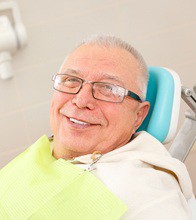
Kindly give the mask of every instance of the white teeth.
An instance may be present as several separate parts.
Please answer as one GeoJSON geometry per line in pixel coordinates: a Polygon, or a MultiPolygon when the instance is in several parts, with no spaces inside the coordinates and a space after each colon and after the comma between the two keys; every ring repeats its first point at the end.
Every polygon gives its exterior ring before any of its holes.
{"type": "Polygon", "coordinates": [[[70,118],[70,122],[71,121],[78,124],[82,125],[86,125],[89,124],[81,121],[79,121],[73,118],[70,118]]]}

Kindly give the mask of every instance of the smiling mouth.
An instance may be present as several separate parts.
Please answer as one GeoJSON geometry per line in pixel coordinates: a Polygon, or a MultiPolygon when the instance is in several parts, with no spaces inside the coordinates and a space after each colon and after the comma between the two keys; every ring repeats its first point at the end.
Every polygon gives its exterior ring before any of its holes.
{"type": "Polygon", "coordinates": [[[77,120],[73,118],[69,118],[70,121],[76,124],[83,125],[92,125],[89,123],[77,120]]]}

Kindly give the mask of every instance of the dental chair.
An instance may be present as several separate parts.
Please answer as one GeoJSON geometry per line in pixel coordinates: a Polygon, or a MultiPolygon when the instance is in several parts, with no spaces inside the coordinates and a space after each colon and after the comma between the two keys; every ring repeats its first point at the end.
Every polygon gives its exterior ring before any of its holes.
{"type": "MultiPolygon", "coordinates": [[[[172,70],[166,68],[160,67],[149,67],[149,75],[150,75],[148,87],[146,100],[149,101],[151,106],[148,114],[142,125],[140,127],[138,131],[145,130],[157,139],[164,144],[171,142],[173,140],[172,144],[169,150],[170,154],[181,161],[184,162],[194,143],[196,138],[196,88],[190,90],[181,86],[180,78],[177,73],[172,70]],[[185,119],[184,123],[175,138],[175,135],[177,127],[180,105],[181,95],[184,100],[192,110],[187,111],[185,115],[185,119]]],[[[192,219],[196,220],[196,201],[194,195],[188,202],[190,208],[192,213],[192,219]]]]}

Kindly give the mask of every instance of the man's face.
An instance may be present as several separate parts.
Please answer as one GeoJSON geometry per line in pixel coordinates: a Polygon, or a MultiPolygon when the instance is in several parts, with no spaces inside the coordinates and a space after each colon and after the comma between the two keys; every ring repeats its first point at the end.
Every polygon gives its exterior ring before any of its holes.
{"type": "MultiPolygon", "coordinates": [[[[87,83],[82,88],[78,94],[68,94],[56,91],[54,93],[52,101],[50,114],[51,118],[51,126],[54,136],[54,156],[58,158],[61,157],[66,158],[78,156],[91,153],[98,151],[105,153],[122,146],[128,142],[135,131],[139,126],[146,114],[148,109],[148,103],[140,103],[128,97],[121,103],[112,103],[94,99],[92,95],[92,85],[87,83]]],[[[138,78],[139,70],[137,62],[133,56],[123,49],[117,48],[110,48],[110,49],[93,45],[84,45],[74,50],[67,59],[62,68],[61,73],[65,73],[68,69],[73,71],[73,75],[89,81],[102,82],[107,82],[119,85],[138,94],[139,90],[136,84],[136,79],[138,78]]]]}

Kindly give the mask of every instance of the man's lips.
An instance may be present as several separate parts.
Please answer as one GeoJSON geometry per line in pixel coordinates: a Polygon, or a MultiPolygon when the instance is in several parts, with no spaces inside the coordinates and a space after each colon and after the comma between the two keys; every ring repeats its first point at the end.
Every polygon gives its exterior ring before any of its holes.
{"type": "Polygon", "coordinates": [[[86,120],[76,118],[72,117],[67,117],[69,116],[64,115],[70,122],[76,124],[86,126],[101,125],[98,123],[94,123],[93,121],[93,123],[86,120]]]}
{"type": "Polygon", "coordinates": [[[80,120],[78,120],[74,118],[69,118],[70,121],[76,123],[76,124],[85,125],[89,125],[91,124],[80,120]]]}
{"type": "Polygon", "coordinates": [[[73,114],[66,112],[61,109],[60,112],[61,115],[67,118],[67,120],[71,123],[79,125],[90,126],[97,125],[101,126],[105,124],[103,120],[99,119],[101,117],[97,117],[93,115],[89,114],[85,114],[80,112],[79,114],[79,112],[75,112],[75,114],[73,114]]]}

